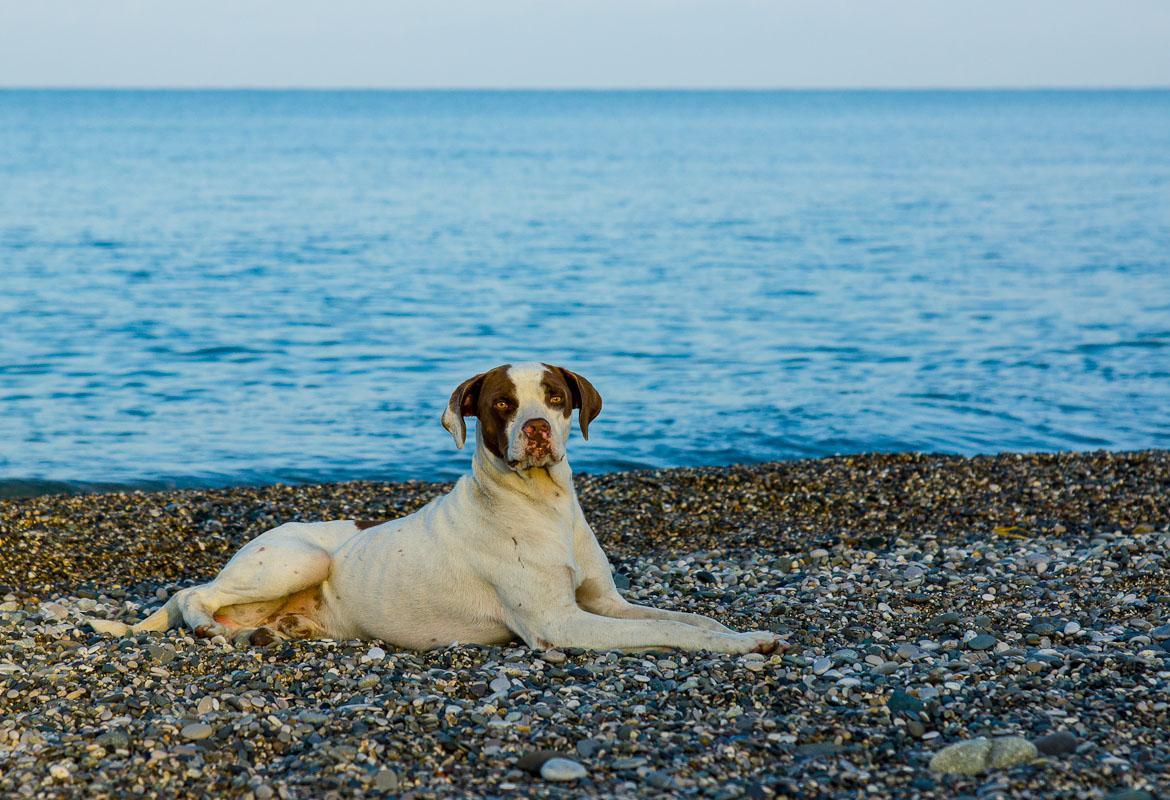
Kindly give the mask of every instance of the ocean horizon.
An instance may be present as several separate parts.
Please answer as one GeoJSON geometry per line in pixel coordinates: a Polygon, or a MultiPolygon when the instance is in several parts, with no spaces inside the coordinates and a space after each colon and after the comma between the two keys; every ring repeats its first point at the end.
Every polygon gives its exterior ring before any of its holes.
{"type": "Polygon", "coordinates": [[[789,460],[844,453],[1136,450],[1170,448],[1170,89],[782,90],[4,89],[0,102],[0,497],[65,490],[203,487],[344,480],[449,480],[467,471],[472,447],[456,452],[438,417],[459,381],[505,361],[538,360],[567,366],[591,379],[606,402],[585,443],[574,433],[569,454],[576,470],[590,472],[789,460]]]}

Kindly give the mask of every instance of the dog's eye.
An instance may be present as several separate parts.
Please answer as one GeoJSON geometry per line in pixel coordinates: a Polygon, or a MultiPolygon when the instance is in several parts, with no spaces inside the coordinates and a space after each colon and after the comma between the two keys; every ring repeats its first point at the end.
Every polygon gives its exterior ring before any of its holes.
{"type": "Polygon", "coordinates": [[[500,410],[504,410],[508,408],[508,401],[501,400],[494,403],[495,408],[500,410]]]}
{"type": "Polygon", "coordinates": [[[558,395],[554,395],[550,397],[549,402],[553,404],[561,404],[564,400],[562,396],[558,395]]]}

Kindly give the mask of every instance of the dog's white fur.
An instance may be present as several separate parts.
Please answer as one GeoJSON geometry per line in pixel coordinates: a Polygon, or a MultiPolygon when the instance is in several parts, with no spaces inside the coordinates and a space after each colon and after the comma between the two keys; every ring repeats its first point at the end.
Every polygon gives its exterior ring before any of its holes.
{"type": "MultiPolygon", "coordinates": [[[[484,447],[482,422],[478,427],[472,474],[461,478],[451,492],[409,516],[361,529],[352,521],[287,523],[260,535],[241,548],[213,581],[178,591],[163,607],[136,626],[91,619],[94,628],[111,633],[168,629],[183,621],[203,636],[253,636],[257,628],[278,636],[381,640],[399,647],[425,650],[457,643],[505,644],[517,636],[533,648],[642,649],[660,647],[742,653],[772,650],[777,636],[767,632],[737,633],[708,617],[627,603],[616,590],[609,564],[578,503],[564,449],[571,425],[568,412],[551,407],[542,380],[549,367],[531,362],[508,368],[518,407],[506,430],[508,449],[503,460],[484,447]],[[548,453],[529,458],[524,424],[536,417],[551,422],[548,453]]],[[[444,416],[444,424],[462,448],[464,427],[454,403],[444,416]]]]}

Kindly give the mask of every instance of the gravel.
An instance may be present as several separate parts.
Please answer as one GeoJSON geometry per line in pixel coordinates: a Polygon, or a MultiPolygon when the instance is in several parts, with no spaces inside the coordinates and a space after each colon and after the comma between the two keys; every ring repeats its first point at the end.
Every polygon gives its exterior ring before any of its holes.
{"type": "Polygon", "coordinates": [[[621,653],[464,646],[419,655],[374,642],[279,642],[262,649],[196,639],[183,630],[113,639],[92,633],[83,618],[138,619],[176,589],[210,577],[243,542],[279,522],[295,519],[382,518],[408,513],[446,489],[444,485],[357,483],[0,500],[0,797],[403,797],[419,800],[452,796],[769,798],[774,797],[1157,797],[1170,780],[1170,532],[1170,454],[1149,452],[978,457],[870,455],[740,467],[668,470],[578,477],[581,501],[632,601],[705,613],[739,629],[775,629],[784,639],[776,654],[747,657],[705,653],[621,653]],[[957,744],[979,751],[1011,738],[1014,756],[987,760],[973,776],[929,769],[942,749],[957,744]],[[556,759],[580,766],[571,780],[550,780],[540,769],[556,759]]]}

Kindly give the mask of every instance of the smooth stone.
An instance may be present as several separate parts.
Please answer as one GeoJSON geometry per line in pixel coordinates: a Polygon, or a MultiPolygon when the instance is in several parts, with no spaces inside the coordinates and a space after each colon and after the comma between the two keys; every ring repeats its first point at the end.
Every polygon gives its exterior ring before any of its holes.
{"type": "Polygon", "coordinates": [[[540,775],[543,779],[551,781],[570,781],[582,778],[588,774],[584,766],[577,762],[566,758],[554,757],[546,761],[540,768],[540,775]]]}
{"type": "Polygon", "coordinates": [[[1156,800],[1155,795],[1145,790],[1128,789],[1109,796],[1104,800],[1156,800]]]}
{"type": "Polygon", "coordinates": [[[1038,738],[1033,741],[1038,751],[1045,755],[1059,755],[1074,752],[1078,745],[1077,737],[1069,731],[1059,731],[1038,738]]]}
{"type": "Polygon", "coordinates": [[[548,663],[557,664],[564,663],[567,659],[566,654],[560,650],[550,649],[541,653],[541,659],[548,663]]]}
{"type": "Polygon", "coordinates": [[[919,738],[925,733],[925,728],[924,724],[917,720],[912,720],[907,723],[907,729],[914,737],[919,738]]]}
{"type": "Polygon", "coordinates": [[[126,749],[129,745],[129,738],[127,734],[121,731],[115,730],[105,732],[96,738],[96,743],[110,749],[126,749]]]}
{"type": "Polygon", "coordinates": [[[543,766],[550,760],[555,759],[570,760],[566,754],[557,751],[545,750],[538,750],[526,754],[519,759],[516,763],[517,768],[534,775],[539,775],[543,766]]]}
{"type": "Polygon", "coordinates": [[[903,577],[908,580],[911,580],[924,577],[925,571],[920,567],[916,565],[912,565],[904,570],[903,577]]]}
{"type": "Polygon", "coordinates": [[[621,573],[616,573],[612,576],[616,588],[621,589],[630,589],[630,581],[628,577],[621,573]]]}
{"type": "Polygon", "coordinates": [[[899,666],[898,662],[890,661],[886,661],[875,667],[873,671],[874,673],[887,676],[897,671],[899,666]]]}
{"type": "Polygon", "coordinates": [[[887,701],[886,706],[890,712],[917,712],[922,710],[923,704],[921,700],[909,694],[903,690],[899,689],[893,692],[887,701]]]}
{"type": "Polygon", "coordinates": [[[648,763],[647,759],[642,757],[629,757],[614,761],[610,766],[614,770],[629,770],[644,766],[648,763]]]}
{"type": "Polygon", "coordinates": [[[905,660],[912,660],[922,655],[922,650],[915,645],[907,643],[903,643],[896,648],[894,655],[905,660]]]}
{"type": "Polygon", "coordinates": [[[176,656],[175,651],[169,648],[153,645],[149,645],[147,650],[153,660],[160,665],[164,665],[174,660],[176,656]]]}
{"type": "Polygon", "coordinates": [[[1081,631],[1081,625],[1074,621],[1069,621],[1064,627],[1063,632],[1067,635],[1075,635],[1081,631]]]}
{"type": "Polygon", "coordinates": [[[981,634],[968,641],[967,645],[970,649],[980,651],[989,649],[995,645],[998,641],[993,636],[986,634],[981,634]]]}
{"type": "Polygon", "coordinates": [[[646,783],[657,789],[668,789],[674,787],[674,781],[668,774],[656,771],[648,774],[645,779],[646,783]]]}
{"type": "Polygon", "coordinates": [[[1162,640],[1170,639],[1170,624],[1151,629],[1148,633],[1153,639],[1161,641],[1162,640]]]}
{"type": "Polygon", "coordinates": [[[261,784],[252,791],[257,800],[270,800],[275,795],[275,791],[269,786],[265,784],[261,784]]]}
{"type": "Polygon", "coordinates": [[[1037,622],[1032,624],[1031,629],[1032,632],[1040,636],[1050,636],[1054,634],[1056,630],[1056,626],[1048,622],[1037,622]]]}
{"type": "Polygon", "coordinates": [[[507,692],[511,687],[511,682],[508,678],[500,676],[494,679],[490,682],[489,687],[493,693],[498,692],[507,692]]]}
{"type": "Polygon", "coordinates": [[[830,555],[828,551],[822,548],[818,548],[813,550],[809,553],[810,558],[817,559],[826,558],[830,555]]]}
{"type": "Polygon", "coordinates": [[[309,711],[304,711],[299,716],[299,720],[304,723],[312,725],[316,725],[323,724],[329,721],[329,716],[320,713],[309,711]]]}
{"type": "Polygon", "coordinates": [[[962,621],[958,612],[946,612],[935,617],[927,624],[931,627],[943,627],[957,625],[962,621]]]}
{"type": "Polygon", "coordinates": [[[577,754],[585,758],[589,758],[601,749],[602,745],[598,740],[590,739],[585,739],[578,742],[576,746],[577,754]]]}
{"type": "Polygon", "coordinates": [[[953,774],[974,775],[990,769],[1003,769],[1019,764],[1031,762],[1038,757],[1038,751],[1035,745],[1022,737],[1006,736],[993,739],[979,738],[955,743],[938,752],[931,760],[930,767],[931,771],[953,774]]]}
{"type": "Polygon", "coordinates": [[[65,764],[59,763],[55,763],[49,766],[49,773],[54,779],[61,780],[65,780],[69,778],[71,774],[69,769],[65,764]]]}
{"type": "Polygon", "coordinates": [[[393,770],[383,769],[376,774],[374,781],[374,786],[377,790],[392,792],[397,790],[399,782],[397,774],[393,770]]]}
{"type": "Polygon", "coordinates": [[[831,658],[823,656],[816,659],[813,664],[813,672],[817,675],[821,675],[828,671],[832,665],[831,658]]]}
{"type": "Polygon", "coordinates": [[[181,735],[185,738],[191,740],[200,740],[208,738],[215,732],[211,726],[204,723],[191,723],[182,728],[181,735]]]}

